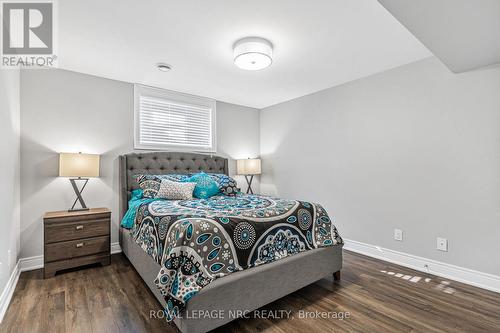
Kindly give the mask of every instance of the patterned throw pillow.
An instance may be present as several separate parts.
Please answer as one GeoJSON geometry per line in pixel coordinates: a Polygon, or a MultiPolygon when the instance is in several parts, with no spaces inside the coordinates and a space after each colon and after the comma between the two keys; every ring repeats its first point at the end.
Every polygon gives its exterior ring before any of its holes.
{"type": "Polygon", "coordinates": [[[160,198],[172,200],[187,200],[193,198],[193,192],[197,184],[193,182],[180,182],[172,181],[164,178],[161,182],[160,187],[157,193],[156,198],[160,198]]]}
{"type": "Polygon", "coordinates": [[[232,178],[224,174],[210,174],[211,177],[216,181],[219,188],[220,192],[227,196],[236,196],[240,191],[240,190],[237,186],[237,182],[232,178]]]}
{"type": "Polygon", "coordinates": [[[202,199],[207,199],[219,193],[219,188],[216,181],[213,180],[211,176],[205,173],[202,172],[195,174],[184,181],[188,182],[195,182],[196,186],[194,190],[194,197],[202,199]]]}
{"type": "Polygon", "coordinates": [[[143,198],[155,198],[160,188],[161,181],[164,179],[177,182],[182,182],[189,177],[188,176],[179,174],[157,175],[144,175],[140,174],[135,176],[137,182],[139,186],[143,191],[143,198]]]}

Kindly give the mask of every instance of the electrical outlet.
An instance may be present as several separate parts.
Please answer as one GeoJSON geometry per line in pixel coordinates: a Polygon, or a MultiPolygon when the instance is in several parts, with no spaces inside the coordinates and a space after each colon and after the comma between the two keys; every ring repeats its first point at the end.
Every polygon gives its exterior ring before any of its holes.
{"type": "Polygon", "coordinates": [[[448,250],[448,246],[447,239],[445,238],[438,237],[437,240],[437,250],[443,251],[447,252],[448,250]]]}
{"type": "Polygon", "coordinates": [[[402,241],[403,239],[403,231],[400,229],[394,229],[394,239],[398,241],[402,241]]]}

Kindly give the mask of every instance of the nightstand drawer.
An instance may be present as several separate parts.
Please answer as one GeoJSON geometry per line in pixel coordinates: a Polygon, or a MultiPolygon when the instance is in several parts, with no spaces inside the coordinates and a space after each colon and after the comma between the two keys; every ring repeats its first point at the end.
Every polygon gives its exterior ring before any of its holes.
{"type": "Polygon", "coordinates": [[[110,240],[108,236],[104,236],[102,237],[98,237],[75,240],[56,243],[48,244],[45,245],[45,261],[48,262],[79,257],[94,254],[106,252],[109,254],[110,246],[110,240]]]}
{"type": "Polygon", "coordinates": [[[51,243],[92,237],[109,235],[110,231],[110,221],[108,217],[103,219],[60,223],[53,223],[45,225],[45,237],[46,243],[51,243]]]}

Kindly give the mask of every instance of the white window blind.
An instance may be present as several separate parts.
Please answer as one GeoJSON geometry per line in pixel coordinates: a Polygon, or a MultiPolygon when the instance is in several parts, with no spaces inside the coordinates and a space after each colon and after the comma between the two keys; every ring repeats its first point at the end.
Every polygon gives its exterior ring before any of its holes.
{"type": "Polygon", "coordinates": [[[136,126],[135,147],[141,149],[179,149],[193,151],[215,151],[215,120],[215,104],[213,100],[206,99],[143,86],[137,86],[136,91],[136,126]]]}

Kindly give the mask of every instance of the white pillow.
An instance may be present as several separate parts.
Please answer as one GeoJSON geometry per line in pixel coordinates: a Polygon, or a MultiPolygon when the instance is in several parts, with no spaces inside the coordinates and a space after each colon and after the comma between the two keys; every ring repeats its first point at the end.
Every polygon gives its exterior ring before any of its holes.
{"type": "Polygon", "coordinates": [[[162,198],[172,200],[185,200],[193,198],[193,193],[196,183],[192,182],[179,182],[171,181],[167,179],[161,179],[160,187],[155,198],[162,198]]]}

